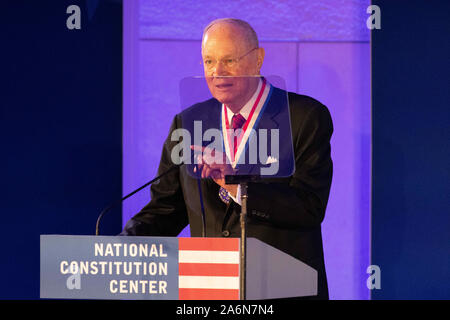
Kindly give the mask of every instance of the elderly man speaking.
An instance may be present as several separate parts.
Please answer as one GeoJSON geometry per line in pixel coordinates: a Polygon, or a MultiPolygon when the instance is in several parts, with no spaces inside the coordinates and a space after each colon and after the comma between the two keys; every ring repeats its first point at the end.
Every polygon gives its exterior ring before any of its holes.
{"type": "MultiPolygon", "coordinates": [[[[207,101],[199,103],[175,116],[167,139],[164,144],[159,167],[159,174],[173,167],[172,150],[176,144],[171,135],[186,122],[186,114],[206,115],[209,120],[218,124],[216,128],[250,129],[257,126],[255,120],[259,115],[277,111],[273,100],[287,95],[289,103],[286,113],[287,124],[274,117],[273,122],[284,128],[290,128],[289,139],[280,142],[281,150],[293,150],[292,158],[296,169],[287,177],[248,184],[248,213],[247,234],[285,252],[309,265],[318,271],[318,295],[313,299],[328,299],[328,293],[321,232],[321,224],[324,218],[332,179],[332,162],[330,154],[330,140],[334,129],[328,109],[319,102],[310,97],[286,92],[271,85],[260,73],[265,54],[264,49],[259,46],[257,35],[251,26],[243,20],[227,18],[213,21],[204,29],[201,48],[206,81],[213,98],[207,101]],[[287,141],[290,146],[281,147],[287,141]]],[[[185,166],[180,166],[163,177],[151,187],[151,201],[125,225],[122,235],[156,236],[177,236],[189,223],[192,237],[202,236],[201,208],[199,198],[203,200],[203,209],[206,214],[206,237],[240,237],[240,187],[236,184],[225,184],[225,175],[232,173],[238,168],[237,159],[247,152],[248,140],[228,136],[224,133],[224,159],[231,160],[220,163],[200,161],[194,170],[201,178],[201,196],[198,186],[198,181],[185,166]]],[[[205,148],[193,145],[191,149],[205,148]]]]}

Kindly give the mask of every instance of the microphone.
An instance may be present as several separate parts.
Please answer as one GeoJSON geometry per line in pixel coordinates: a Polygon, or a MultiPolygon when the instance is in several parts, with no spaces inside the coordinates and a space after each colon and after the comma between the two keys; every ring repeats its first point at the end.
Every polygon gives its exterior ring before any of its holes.
{"type": "Polygon", "coordinates": [[[203,200],[201,184],[201,173],[199,169],[198,164],[194,164],[196,170],[195,170],[197,174],[197,186],[199,194],[200,200],[201,211],[202,223],[202,237],[206,237],[206,217],[203,200]]]}
{"type": "Polygon", "coordinates": [[[168,169],[153,179],[124,197],[121,199],[113,203],[104,209],[99,215],[96,224],[96,228],[95,235],[98,236],[99,234],[99,230],[100,222],[103,216],[110,210],[120,204],[125,200],[146,187],[151,184],[157,181],[180,166],[182,165],[180,164],[178,165],[173,165],[168,169]]]}

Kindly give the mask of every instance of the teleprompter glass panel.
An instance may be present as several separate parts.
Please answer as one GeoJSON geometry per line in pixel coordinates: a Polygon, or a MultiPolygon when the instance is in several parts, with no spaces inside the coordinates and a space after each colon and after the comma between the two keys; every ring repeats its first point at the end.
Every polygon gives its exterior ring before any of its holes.
{"type": "Polygon", "coordinates": [[[177,126],[171,133],[172,148],[171,153],[173,163],[185,165],[189,175],[198,178],[223,178],[227,176],[242,176],[265,178],[287,177],[292,175],[295,169],[288,99],[284,81],[280,77],[244,76],[190,77],[180,81],[180,100],[181,110],[177,118],[177,126]]]}

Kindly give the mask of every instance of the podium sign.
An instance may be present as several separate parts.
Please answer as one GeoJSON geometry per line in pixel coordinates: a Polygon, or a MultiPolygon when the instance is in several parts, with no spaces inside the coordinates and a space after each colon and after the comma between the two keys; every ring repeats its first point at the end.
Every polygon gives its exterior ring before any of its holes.
{"type": "MultiPolygon", "coordinates": [[[[239,300],[239,238],[193,238],[147,237],[79,236],[49,235],[41,235],[41,250],[40,297],[61,299],[122,299],[145,300],[215,300],[239,300]]],[[[317,272],[305,264],[282,252],[265,244],[258,240],[248,239],[247,299],[260,299],[313,295],[317,294],[317,272]]]]}

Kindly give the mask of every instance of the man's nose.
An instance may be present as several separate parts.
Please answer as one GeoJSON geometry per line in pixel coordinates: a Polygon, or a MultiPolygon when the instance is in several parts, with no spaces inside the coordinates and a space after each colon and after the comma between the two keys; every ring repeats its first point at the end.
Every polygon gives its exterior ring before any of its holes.
{"type": "Polygon", "coordinates": [[[223,76],[227,75],[227,69],[226,69],[221,61],[217,61],[216,65],[214,66],[213,75],[216,76],[223,76]]]}

